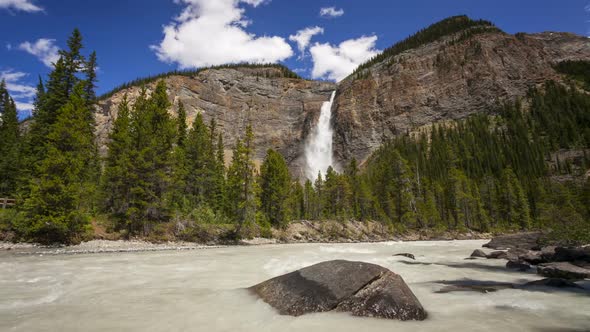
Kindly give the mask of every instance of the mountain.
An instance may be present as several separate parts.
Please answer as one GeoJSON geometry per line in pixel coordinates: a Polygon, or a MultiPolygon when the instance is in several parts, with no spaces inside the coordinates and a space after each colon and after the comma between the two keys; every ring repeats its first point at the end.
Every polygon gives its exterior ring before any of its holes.
{"type": "MultiPolygon", "coordinates": [[[[295,74],[287,72],[283,66],[247,66],[229,66],[207,69],[193,73],[163,75],[173,107],[169,112],[176,113],[180,101],[184,104],[190,124],[198,112],[202,112],[205,121],[215,120],[223,133],[226,150],[226,158],[231,158],[231,150],[236,139],[244,134],[246,126],[250,120],[254,127],[256,154],[258,163],[263,159],[267,149],[272,148],[280,152],[288,162],[294,175],[303,177],[302,143],[319,114],[322,103],[330,98],[331,93],[336,89],[336,85],[329,82],[311,81],[297,78],[295,74]]],[[[97,135],[103,155],[106,151],[105,143],[117,112],[117,107],[126,93],[131,104],[140,93],[140,84],[132,84],[108,95],[100,100],[98,113],[96,113],[97,135]]],[[[148,93],[154,89],[157,80],[151,78],[146,85],[148,93]]]]}
{"type": "MultiPolygon", "coordinates": [[[[335,133],[334,138],[334,149],[337,160],[345,161],[353,157],[363,162],[384,140],[432,123],[463,118],[471,114],[489,110],[498,103],[525,96],[529,88],[543,83],[547,80],[563,81],[564,77],[554,69],[554,65],[565,60],[590,60],[590,44],[587,38],[569,33],[550,32],[512,35],[505,33],[483,21],[472,21],[464,16],[458,16],[438,23],[418,33],[416,39],[422,39],[443,23],[470,27],[400,52],[393,52],[370,62],[348,78],[340,82],[333,107],[335,133]]],[[[389,49],[395,51],[396,45],[389,49]]],[[[399,43],[407,44],[408,40],[399,43]]]]}
{"type": "MultiPolygon", "coordinates": [[[[320,112],[321,104],[329,99],[332,91],[337,91],[332,110],[334,132],[334,156],[339,165],[343,165],[353,157],[362,162],[386,139],[435,123],[464,118],[471,114],[489,111],[494,105],[525,96],[528,90],[549,80],[564,81],[566,77],[555,70],[555,65],[566,60],[590,60],[590,44],[587,38],[569,33],[556,32],[507,34],[487,21],[474,21],[465,16],[457,16],[438,22],[393,46],[365,64],[339,84],[301,79],[281,66],[243,66],[239,65],[200,70],[194,73],[160,75],[167,83],[170,98],[174,105],[170,112],[176,112],[179,100],[185,104],[191,121],[199,111],[203,113],[205,120],[216,119],[223,131],[227,149],[231,148],[236,138],[243,134],[246,123],[251,120],[254,128],[257,160],[261,161],[267,148],[275,148],[285,157],[294,176],[303,177],[303,154],[305,141],[320,112]]],[[[96,117],[98,138],[103,151],[118,105],[125,93],[132,102],[139,93],[141,82],[129,84],[101,99],[96,117]]],[[[155,88],[155,79],[146,81],[148,90],[155,88]]]]}

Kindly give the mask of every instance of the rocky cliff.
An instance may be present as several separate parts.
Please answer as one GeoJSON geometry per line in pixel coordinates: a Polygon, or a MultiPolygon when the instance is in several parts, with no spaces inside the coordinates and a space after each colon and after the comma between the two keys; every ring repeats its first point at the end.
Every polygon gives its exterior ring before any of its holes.
{"type": "MultiPolygon", "coordinates": [[[[342,165],[353,157],[362,162],[386,139],[437,122],[462,118],[477,112],[488,111],[499,102],[525,96],[529,88],[541,84],[547,80],[564,80],[563,76],[554,70],[554,65],[565,60],[590,60],[590,43],[587,38],[569,33],[507,34],[492,26],[476,26],[435,39],[391,56],[382,56],[338,84],[285,77],[277,67],[234,67],[203,70],[191,76],[173,75],[165,77],[173,107],[170,112],[175,113],[180,100],[185,104],[190,122],[200,111],[207,122],[214,117],[221,127],[228,152],[237,138],[243,135],[246,124],[250,121],[254,126],[257,160],[261,160],[268,148],[275,148],[285,157],[294,176],[304,178],[304,143],[320,112],[321,104],[329,99],[332,91],[338,89],[333,106],[334,152],[336,162],[342,165]]],[[[103,153],[118,105],[126,92],[132,102],[140,92],[139,86],[130,86],[100,101],[99,109],[97,113],[98,135],[103,153]]],[[[153,89],[155,82],[147,84],[148,89],[153,89]]],[[[458,16],[457,20],[470,20],[458,16]]]]}
{"type": "Polygon", "coordinates": [[[499,102],[524,96],[529,88],[551,79],[560,81],[564,78],[553,69],[553,64],[566,60],[590,60],[590,43],[587,38],[569,33],[509,34],[494,29],[487,32],[474,34],[464,39],[461,33],[448,36],[383,60],[340,82],[333,107],[333,121],[335,129],[334,142],[335,157],[342,163],[353,157],[362,162],[386,139],[422,126],[441,121],[461,118],[476,112],[487,111],[499,102]]]}
{"type": "MultiPolygon", "coordinates": [[[[246,125],[251,122],[254,130],[257,161],[263,160],[267,148],[272,148],[283,154],[289,164],[293,175],[303,177],[302,167],[303,163],[303,142],[307,135],[312,124],[319,115],[322,103],[330,99],[331,92],[337,88],[334,83],[313,81],[284,77],[276,67],[258,68],[237,67],[204,70],[192,76],[172,75],[165,78],[172,107],[170,111],[175,117],[180,101],[184,104],[190,124],[199,112],[203,114],[204,120],[208,123],[212,117],[216,120],[223,134],[226,147],[226,156],[229,157],[236,138],[244,135],[246,125]]],[[[106,153],[106,142],[117,112],[117,107],[126,93],[131,105],[140,92],[140,86],[131,86],[99,101],[99,109],[96,115],[97,127],[97,134],[102,153],[106,153]]],[[[155,87],[156,81],[146,84],[149,93],[155,87]]]]}

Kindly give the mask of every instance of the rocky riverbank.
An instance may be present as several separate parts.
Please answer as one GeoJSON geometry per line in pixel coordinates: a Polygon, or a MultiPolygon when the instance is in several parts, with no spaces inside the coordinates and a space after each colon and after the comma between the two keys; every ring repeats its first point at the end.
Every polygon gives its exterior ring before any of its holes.
{"type": "Polygon", "coordinates": [[[122,240],[113,241],[109,240],[90,240],[92,241],[83,242],[77,245],[65,246],[44,246],[36,244],[20,243],[0,242],[0,250],[9,251],[13,251],[19,254],[44,255],[79,254],[108,253],[133,252],[162,251],[171,251],[194,250],[221,247],[212,245],[203,245],[195,243],[185,242],[177,242],[153,243],[141,240],[130,240],[126,241],[122,240]]]}
{"type": "Polygon", "coordinates": [[[291,222],[286,229],[273,229],[269,238],[264,238],[256,235],[237,241],[229,241],[221,229],[210,227],[202,231],[208,233],[190,241],[179,239],[171,234],[168,241],[152,241],[142,238],[127,240],[108,238],[101,233],[95,239],[75,245],[65,246],[45,246],[37,244],[4,242],[0,241],[0,251],[11,251],[29,254],[80,254],[103,253],[156,251],[185,250],[193,250],[218,247],[228,245],[257,245],[303,243],[350,243],[396,241],[466,240],[481,239],[491,239],[493,234],[470,231],[462,232],[437,232],[430,230],[395,232],[375,222],[306,221],[291,222]]]}
{"type": "Polygon", "coordinates": [[[476,259],[480,258],[491,259],[507,259],[506,268],[525,272],[536,268],[537,274],[546,278],[566,280],[581,280],[590,278],[590,245],[585,246],[569,247],[543,244],[542,237],[542,233],[535,232],[507,235],[494,238],[488,243],[483,246],[495,250],[491,252],[487,253],[480,249],[474,251],[469,259],[476,259]]]}

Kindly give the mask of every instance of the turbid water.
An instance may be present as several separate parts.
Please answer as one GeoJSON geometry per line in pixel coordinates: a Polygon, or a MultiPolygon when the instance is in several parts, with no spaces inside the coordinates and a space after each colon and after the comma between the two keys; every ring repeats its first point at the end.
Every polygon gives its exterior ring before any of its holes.
{"type": "Polygon", "coordinates": [[[217,248],[191,251],[42,256],[0,252],[0,331],[315,331],[581,331],[590,330],[590,296],[585,291],[568,291],[537,288],[528,290],[508,289],[486,294],[471,292],[435,293],[444,286],[435,281],[465,279],[519,283],[539,279],[535,274],[506,271],[503,260],[463,260],[485,241],[432,242],[353,244],[304,244],[217,248]],[[381,265],[401,274],[429,313],[428,320],[406,322],[369,318],[352,317],[345,313],[320,313],[297,317],[281,316],[269,306],[243,289],[267,279],[311,264],[332,259],[358,260],[381,265]],[[414,253],[416,261],[393,255],[401,252],[414,253]]]}

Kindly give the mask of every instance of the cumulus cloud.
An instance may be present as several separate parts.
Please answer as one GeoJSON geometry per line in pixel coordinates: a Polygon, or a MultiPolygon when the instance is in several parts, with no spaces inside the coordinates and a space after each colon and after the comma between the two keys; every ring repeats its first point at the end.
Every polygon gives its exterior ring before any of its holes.
{"type": "Polygon", "coordinates": [[[16,106],[19,111],[29,111],[33,109],[32,99],[36,93],[36,88],[32,86],[26,84],[21,81],[29,75],[26,73],[20,72],[9,69],[10,70],[0,71],[0,81],[5,80],[7,89],[15,101],[16,106]]]}
{"type": "Polygon", "coordinates": [[[54,44],[56,40],[52,39],[42,38],[33,43],[29,42],[24,42],[19,45],[19,49],[31,54],[35,56],[48,67],[52,68],[54,63],[59,59],[59,48],[54,44]]]}
{"type": "Polygon", "coordinates": [[[356,67],[381,52],[374,47],[377,40],[377,36],[364,36],[357,39],[351,39],[343,42],[336,46],[326,43],[315,43],[310,49],[313,62],[312,77],[332,80],[336,81],[340,81],[353,72],[356,67]]]}
{"type": "Polygon", "coordinates": [[[12,9],[27,12],[39,12],[44,10],[40,7],[36,5],[30,0],[0,0],[0,9],[12,9]]]}
{"type": "Polygon", "coordinates": [[[344,10],[342,9],[337,9],[334,7],[325,7],[320,9],[320,16],[322,17],[333,18],[342,16],[344,14],[344,10]]]}
{"type": "Polygon", "coordinates": [[[294,35],[289,35],[289,40],[297,43],[298,49],[301,53],[301,57],[304,57],[305,52],[313,36],[319,34],[323,34],[324,30],[323,28],[316,26],[314,27],[310,27],[300,30],[294,35]]]}
{"type": "Polygon", "coordinates": [[[176,0],[176,2],[186,6],[179,16],[163,28],[164,37],[160,44],[151,46],[161,61],[172,63],[176,63],[182,68],[198,67],[241,62],[266,63],[274,63],[293,56],[293,52],[289,44],[282,37],[274,36],[256,36],[244,29],[252,23],[244,15],[245,10],[239,5],[244,4],[256,7],[268,1],[265,0],[176,0]]]}

